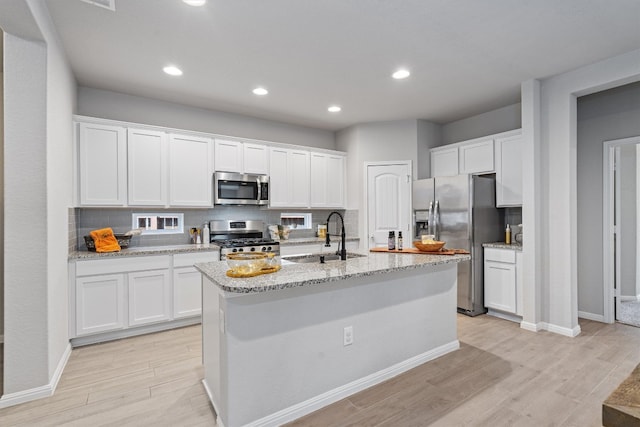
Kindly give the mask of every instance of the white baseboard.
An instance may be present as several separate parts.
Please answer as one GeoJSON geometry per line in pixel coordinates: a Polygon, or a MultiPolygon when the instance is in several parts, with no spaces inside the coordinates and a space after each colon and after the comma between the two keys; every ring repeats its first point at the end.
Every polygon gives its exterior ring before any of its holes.
{"type": "Polygon", "coordinates": [[[601,315],[582,311],[578,311],[578,317],[581,318],[585,319],[599,322],[606,323],[604,319],[604,315],[601,315]]]}
{"type": "MultiPolygon", "coordinates": [[[[459,340],[456,340],[382,370],[366,376],[292,406],[252,422],[246,425],[250,427],[264,427],[279,426],[285,423],[292,421],[353,394],[385,381],[424,363],[437,358],[460,348],[459,340]]],[[[222,425],[219,420],[217,425],[222,425]]]]}
{"type": "Polygon", "coordinates": [[[214,411],[216,414],[216,427],[225,427],[224,422],[220,419],[219,415],[219,411],[217,410],[217,406],[213,397],[213,395],[205,378],[204,380],[203,378],[202,382],[209,399],[209,400],[213,407],[214,411]]]}
{"type": "Polygon", "coordinates": [[[580,325],[576,325],[573,329],[543,322],[542,324],[545,330],[562,335],[570,337],[575,337],[579,335],[581,331],[580,325]]]}
{"type": "Polygon", "coordinates": [[[72,348],[70,344],[68,344],[56,367],[56,368],[49,383],[43,386],[21,391],[15,393],[5,394],[0,397],[0,409],[43,398],[49,397],[53,395],[70,356],[72,348]]]}
{"type": "Polygon", "coordinates": [[[619,297],[621,302],[636,301],[640,301],[640,295],[634,296],[622,296],[622,295],[619,297]]]}
{"type": "Polygon", "coordinates": [[[543,328],[540,323],[534,323],[523,321],[519,323],[522,330],[523,329],[534,332],[538,332],[543,330],[543,328]]]}

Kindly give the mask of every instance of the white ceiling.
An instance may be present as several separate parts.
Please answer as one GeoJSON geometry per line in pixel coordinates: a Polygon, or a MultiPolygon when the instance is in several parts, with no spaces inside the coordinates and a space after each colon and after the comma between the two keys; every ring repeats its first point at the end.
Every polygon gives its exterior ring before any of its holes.
{"type": "Polygon", "coordinates": [[[533,78],[544,78],[612,56],[640,48],[640,0],[209,0],[203,8],[191,7],[178,0],[116,0],[115,12],[77,0],[46,0],[51,14],[79,84],[207,108],[332,130],[363,122],[416,118],[446,123],[520,101],[520,82],[533,78]],[[171,63],[183,68],[184,75],[174,79],[162,73],[162,67],[171,63]],[[397,67],[407,67],[413,74],[400,82],[389,77],[397,67]],[[250,91],[259,84],[269,89],[269,96],[257,97],[250,91]],[[330,104],[341,104],[343,111],[335,115],[326,111],[330,104]]]}

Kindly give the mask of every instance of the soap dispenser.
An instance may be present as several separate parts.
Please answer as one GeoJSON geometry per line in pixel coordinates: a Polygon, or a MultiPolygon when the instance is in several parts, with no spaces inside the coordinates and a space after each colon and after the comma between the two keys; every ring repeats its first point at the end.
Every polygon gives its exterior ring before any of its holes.
{"type": "Polygon", "coordinates": [[[511,245],[511,232],[510,225],[508,224],[506,225],[505,236],[505,244],[511,245]]]}

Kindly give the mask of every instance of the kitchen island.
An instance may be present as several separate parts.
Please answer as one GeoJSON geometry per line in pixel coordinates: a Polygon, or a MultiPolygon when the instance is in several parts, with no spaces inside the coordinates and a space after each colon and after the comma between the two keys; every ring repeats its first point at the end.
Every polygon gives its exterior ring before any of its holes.
{"type": "Polygon", "coordinates": [[[223,262],[196,264],[203,277],[203,361],[205,372],[204,384],[218,417],[218,425],[228,427],[247,425],[258,426],[279,425],[297,418],[459,348],[456,329],[456,291],[457,263],[469,259],[468,255],[451,256],[374,253],[344,261],[330,261],[324,264],[288,264],[276,273],[244,279],[226,277],[227,265],[223,262]]]}

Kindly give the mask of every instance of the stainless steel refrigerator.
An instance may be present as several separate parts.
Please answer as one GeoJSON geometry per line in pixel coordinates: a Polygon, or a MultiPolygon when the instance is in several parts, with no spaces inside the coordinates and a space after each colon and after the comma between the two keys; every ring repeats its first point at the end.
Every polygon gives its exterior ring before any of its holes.
{"type": "Polygon", "coordinates": [[[413,190],[413,203],[416,237],[420,234],[434,234],[437,240],[446,241],[445,247],[467,249],[471,254],[471,261],[458,263],[458,283],[457,304],[459,312],[471,316],[485,313],[483,294],[483,243],[501,241],[504,237],[504,213],[495,207],[495,175],[458,175],[449,177],[439,177],[414,181],[413,190]]]}

